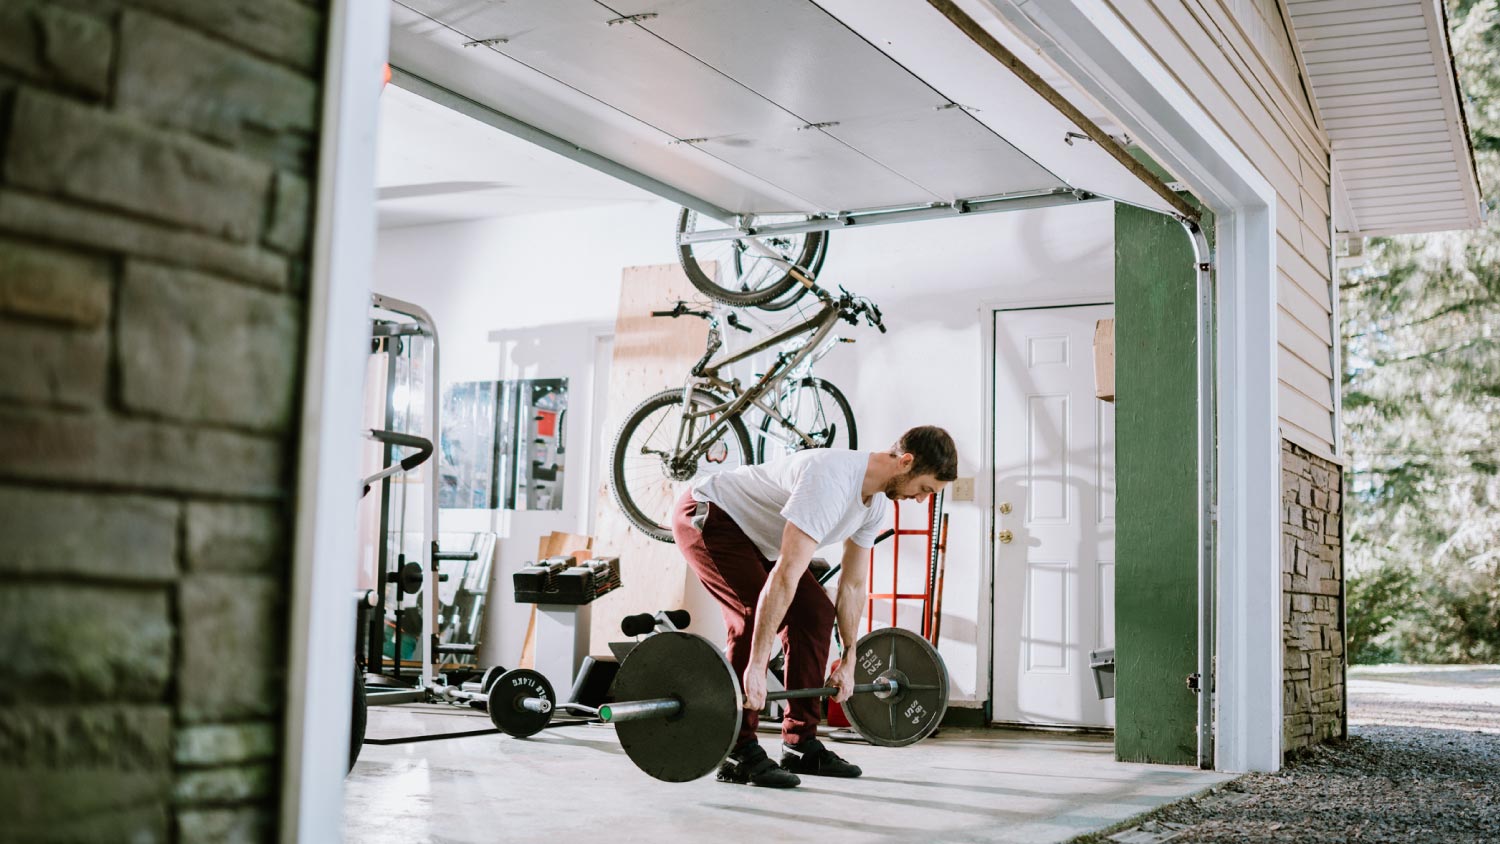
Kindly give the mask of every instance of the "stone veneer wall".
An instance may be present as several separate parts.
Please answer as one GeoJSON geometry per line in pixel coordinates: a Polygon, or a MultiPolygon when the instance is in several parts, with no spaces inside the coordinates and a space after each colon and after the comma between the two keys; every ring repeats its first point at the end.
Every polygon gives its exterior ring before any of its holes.
{"type": "Polygon", "coordinates": [[[1346,700],[1342,549],[1341,544],[1342,468],[1289,442],[1282,442],[1283,547],[1282,551],[1284,671],[1283,750],[1292,754],[1344,734],[1346,700]]]}
{"type": "Polygon", "coordinates": [[[0,4],[0,439],[0,708],[1,839],[13,841],[246,841],[272,838],[277,817],[288,599],[286,591],[313,176],[316,158],[325,14],[320,3],[298,0],[7,0],[0,4]]]}

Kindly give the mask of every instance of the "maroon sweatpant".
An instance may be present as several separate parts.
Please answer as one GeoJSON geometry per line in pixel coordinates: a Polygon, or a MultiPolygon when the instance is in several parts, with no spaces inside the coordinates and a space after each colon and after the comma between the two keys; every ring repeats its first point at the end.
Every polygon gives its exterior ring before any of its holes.
{"type": "MultiPolygon", "coordinates": [[[[673,512],[672,526],[674,537],[688,564],[721,607],[727,630],[726,654],[738,677],[742,679],[749,662],[758,598],[773,566],[724,510],[711,504],[701,532],[691,522],[698,504],[688,492],[679,501],[673,512]]],[[[787,688],[823,687],[836,608],[810,571],[803,574],[778,633],[785,653],[787,688]]],[[[782,726],[783,740],[792,745],[804,737],[814,737],[820,718],[821,699],[792,699],[782,726]]],[[[746,710],[743,718],[737,746],[755,737],[759,713],[746,710]]]]}

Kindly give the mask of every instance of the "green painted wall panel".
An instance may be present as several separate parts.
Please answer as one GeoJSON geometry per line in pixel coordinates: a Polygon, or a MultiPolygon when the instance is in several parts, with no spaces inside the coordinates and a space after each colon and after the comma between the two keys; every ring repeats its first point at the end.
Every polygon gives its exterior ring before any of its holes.
{"type": "Polygon", "coordinates": [[[1116,554],[1115,615],[1117,720],[1116,753],[1120,760],[1193,764],[1196,750],[1196,695],[1186,687],[1185,678],[1196,671],[1197,626],[1196,291],[1192,243],[1181,225],[1167,215],[1117,204],[1115,210],[1116,408],[1116,554]]]}

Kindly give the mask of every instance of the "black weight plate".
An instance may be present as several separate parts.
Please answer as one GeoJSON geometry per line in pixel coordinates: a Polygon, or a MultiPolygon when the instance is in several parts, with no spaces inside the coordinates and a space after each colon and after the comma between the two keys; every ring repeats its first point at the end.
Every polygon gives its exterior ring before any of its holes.
{"type": "Polygon", "coordinates": [[[422,589],[423,581],[423,572],[421,564],[417,562],[407,562],[399,572],[399,580],[401,591],[407,594],[414,594],[422,589]]]}
{"type": "Polygon", "coordinates": [[[496,681],[508,671],[502,666],[496,665],[488,668],[483,674],[481,678],[481,691],[488,695],[496,681]]]}
{"type": "Polygon", "coordinates": [[[883,698],[873,693],[855,694],[842,705],[852,727],[875,745],[898,747],[914,743],[928,736],[940,725],[948,704],[948,675],[942,659],[927,641],[911,631],[899,628],[883,628],[864,635],[855,646],[855,683],[869,685],[884,676],[895,677],[903,687],[896,694],[883,698]]]}
{"type": "Polygon", "coordinates": [[[663,632],[647,637],[634,647],[618,671],[613,690],[614,699],[621,702],[674,697],[682,703],[682,711],[675,717],[615,722],[616,733],[628,756],[642,771],[668,783],[695,780],[714,770],[733,748],[740,726],[742,696],[739,682],[732,667],[716,647],[701,636],[678,632],[663,632]]]}
{"type": "Polygon", "coordinates": [[[521,707],[520,700],[529,697],[544,698],[555,706],[556,698],[550,684],[542,674],[528,669],[515,669],[506,672],[495,680],[490,690],[487,711],[494,726],[509,735],[516,737],[526,737],[534,734],[545,728],[551,719],[553,709],[541,714],[521,707]]]}

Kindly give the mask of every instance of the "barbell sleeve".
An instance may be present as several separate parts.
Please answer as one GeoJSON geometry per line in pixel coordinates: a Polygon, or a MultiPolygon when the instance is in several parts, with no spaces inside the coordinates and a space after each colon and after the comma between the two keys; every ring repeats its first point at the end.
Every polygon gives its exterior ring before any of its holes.
{"type": "Polygon", "coordinates": [[[553,708],[552,704],[548,699],[537,697],[527,697],[520,700],[519,704],[522,709],[540,714],[547,714],[551,712],[553,708]]]}
{"type": "Polygon", "coordinates": [[[603,705],[599,707],[598,713],[601,720],[607,723],[658,718],[666,718],[674,716],[681,712],[682,706],[680,701],[671,698],[621,702],[603,705]]]}

